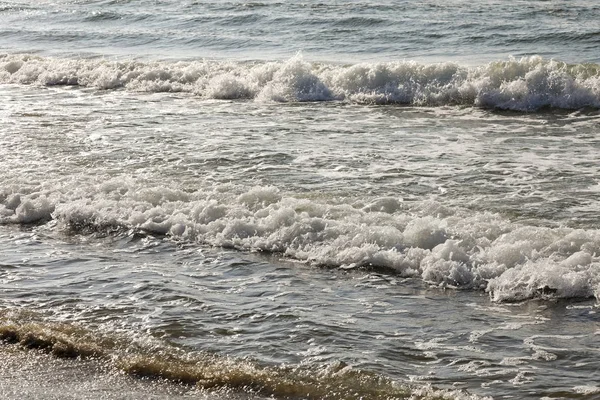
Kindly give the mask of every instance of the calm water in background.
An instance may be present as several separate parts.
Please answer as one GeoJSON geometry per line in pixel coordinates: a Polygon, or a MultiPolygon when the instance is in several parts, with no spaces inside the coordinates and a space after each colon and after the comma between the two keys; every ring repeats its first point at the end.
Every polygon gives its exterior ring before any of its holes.
{"type": "Polygon", "coordinates": [[[540,55],[546,58],[558,58],[568,62],[599,62],[598,43],[600,5],[590,1],[578,0],[567,2],[517,0],[509,4],[502,1],[429,0],[416,3],[407,1],[307,1],[303,2],[265,1],[186,1],[176,2],[155,0],[129,1],[2,1],[1,43],[5,51],[16,52],[32,51],[75,56],[85,55],[180,59],[196,59],[205,57],[242,60],[270,60],[285,59],[302,50],[312,60],[354,62],[359,61],[395,61],[405,59],[444,61],[457,60],[470,64],[521,56],[540,55]]]}
{"type": "MultiPolygon", "coordinates": [[[[453,397],[490,396],[497,398],[593,398],[598,395],[600,327],[596,300],[600,292],[599,168],[600,130],[600,7],[589,1],[448,2],[263,2],[60,1],[54,2],[0,2],[0,121],[0,333],[6,341],[49,350],[60,356],[79,356],[83,376],[97,386],[82,385],[76,375],[64,390],[25,384],[13,367],[0,367],[0,393],[9,398],[123,398],[147,398],[149,392],[204,398],[400,398],[444,389],[453,397]],[[199,384],[206,389],[172,388],[168,382],[152,381],[146,389],[114,372],[199,384]]],[[[69,380],[68,366],[52,361],[57,377],[69,380]]]]}

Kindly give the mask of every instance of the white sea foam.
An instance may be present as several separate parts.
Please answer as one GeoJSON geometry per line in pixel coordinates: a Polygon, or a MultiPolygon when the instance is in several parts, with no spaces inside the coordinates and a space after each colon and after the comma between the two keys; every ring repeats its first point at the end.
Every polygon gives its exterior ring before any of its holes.
{"type": "MultiPolygon", "coordinates": [[[[0,192],[0,222],[21,224],[55,219],[62,228],[88,231],[141,230],[179,240],[235,248],[247,251],[279,252],[291,258],[323,265],[348,267],[373,266],[389,268],[406,277],[418,277],[432,284],[449,287],[486,289],[494,301],[516,301],[532,298],[583,298],[596,296],[600,291],[600,231],[565,228],[549,228],[518,224],[491,213],[470,213],[446,209],[444,213],[437,213],[438,207],[419,205],[385,208],[357,208],[344,204],[332,204],[287,196],[272,187],[257,187],[234,195],[224,187],[214,188],[212,192],[189,193],[162,187],[144,187],[134,182],[112,180],[99,185],[73,189],[11,188],[0,192]]],[[[372,204],[396,204],[387,197],[372,204]]]]}
{"type": "Polygon", "coordinates": [[[301,101],[344,101],[374,104],[396,103],[428,106],[461,105],[522,111],[532,111],[547,107],[574,109],[586,107],[600,108],[600,66],[592,64],[569,65],[561,62],[534,57],[495,62],[477,67],[466,67],[454,63],[422,64],[411,61],[341,65],[309,63],[299,55],[282,62],[230,62],[218,61],[168,62],[114,61],[92,59],[60,59],[26,55],[0,55],[0,83],[51,85],[77,85],[99,89],[125,88],[132,91],[155,92],[189,92],[205,98],[218,99],[254,99],[258,101],[292,102],[301,101]]]}
{"type": "Polygon", "coordinates": [[[576,392],[574,393],[582,394],[587,396],[600,394],[600,387],[596,386],[588,385],[584,386],[577,386],[572,389],[576,392]]]}

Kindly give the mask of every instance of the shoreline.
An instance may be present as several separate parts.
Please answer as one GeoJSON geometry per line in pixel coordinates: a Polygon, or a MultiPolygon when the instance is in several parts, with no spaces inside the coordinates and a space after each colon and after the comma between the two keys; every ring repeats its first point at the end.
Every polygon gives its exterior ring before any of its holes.
{"type": "Polygon", "coordinates": [[[138,378],[130,376],[105,365],[99,359],[65,359],[53,356],[42,351],[23,349],[13,344],[0,344],[0,398],[7,400],[40,399],[48,400],[87,399],[126,399],[130,400],[145,399],[180,399],[192,397],[198,399],[257,399],[246,394],[232,393],[227,390],[208,392],[192,386],[178,384],[164,380],[138,378]]]}

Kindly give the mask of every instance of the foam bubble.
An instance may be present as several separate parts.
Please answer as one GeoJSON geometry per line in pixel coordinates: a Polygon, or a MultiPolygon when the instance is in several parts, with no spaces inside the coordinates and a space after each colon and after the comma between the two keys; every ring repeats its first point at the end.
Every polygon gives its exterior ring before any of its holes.
{"type": "Polygon", "coordinates": [[[577,255],[576,258],[584,258],[588,263],[582,266],[578,263],[574,266],[567,262],[557,263],[547,259],[526,262],[526,263],[507,270],[499,276],[490,280],[487,289],[490,293],[493,300],[498,301],[516,301],[536,297],[585,298],[595,296],[594,292],[599,280],[600,263],[591,263],[591,255],[587,254],[583,256],[577,255]]]}
{"type": "Polygon", "coordinates": [[[577,386],[573,388],[574,392],[580,394],[582,394],[588,396],[599,394],[600,394],[600,387],[596,386],[589,385],[586,385],[582,386],[577,386]]]}
{"type": "Polygon", "coordinates": [[[584,298],[598,296],[600,285],[600,231],[592,229],[550,228],[518,224],[491,213],[475,213],[445,208],[430,201],[401,206],[400,199],[385,198],[374,201],[368,205],[332,204],[289,196],[272,187],[256,187],[243,190],[215,186],[212,191],[184,192],[166,187],[148,187],[133,181],[115,179],[95,185],[75,188],[14,188],[0,196],[0,223],[25,224],[53,219],[57,221],[56,228],[86,232],[105,232],[110,234],[135,230],[169,236],[176,240],[254,251],[278,252],[287,257],[326,266],[355,267],[367,266],[386,268],[405,277],[418,277],[432,284],[457,288],[487,290],[494,301],[516,301],[532,298],[584,298]]]}
{"type": "Polygon", "coordinates": [[[205,98],[218,99],[254,99],[258,101],[292,102],[303,101],[346,101],[360,103],[385,104],[396,103],[429,106],[460,105],[521,111],[533,111],[543,108],[576,109],[586,107],[600,108],[600,66],[593,64],[568,64],[535,56],[491,63],[475,67],[462,66],[454,63],[422,64],[412,61],[345,65],[309,63],[299,54],[286,61],[257,63],[217,61],[169,62],[112,61],[93,59],[64,59],[46,58],[26,54],[0,56],[0,83],[51,85],[76,85],[100,89],[124,88],[134,91],[157,92],[189,92],[205,98]]]}
{"type": "Polygon", "coordinates": [[[301,101],[326,101],[334,99],[331,91],[313,69],[311,65],[303,61],[302,56],[297,56],[282,64],[274,74],[272,79],[262,88],[257,98],[260,100],[271,100],[280,102],[301,101]]]}
{"type": "Polygon", "coordinates": [[[9,223],[17,223],[26,224],[35,223],[52,219],[51,215],[54,210],[54,205],[45,195],[34,195],[24,196],[17,193],[5,197],[3,204],[0,204],[0,222],[9,223]]]}

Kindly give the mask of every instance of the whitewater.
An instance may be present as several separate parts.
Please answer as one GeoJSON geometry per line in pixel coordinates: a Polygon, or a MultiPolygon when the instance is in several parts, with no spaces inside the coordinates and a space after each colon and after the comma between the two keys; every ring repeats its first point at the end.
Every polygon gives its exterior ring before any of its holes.
{"type": "Polygon", "coordinates": [[[1,60],[3,65],[0,81],[4,83],[79,86],[100,89],[113,89],[122,88],[139,92],[184,92],[210,99],[250,99],[269,102],[343,101],[362,104],[399,104],[425,106],[459,105],[520,111],[535,111],[545,107],[564,109],[600,108],[600,73],[598,65],[581,64],[571,65],[542,58],[538,56],[490,63],[484,66],[468,68],[454,63],[422,64],[412,61],[380,63],[365,63],[346,66],[331,64],[309,64],[299,55],[283,62],[248,62],[244,63],[207,61],[185,62],[111,62],[104,60],[42,58],[31,55],[5,56],[1,60]]]}
{"type": "Polygon", "coordinates": [[[0,1],[0,396],[9,399],[121,398],[286,399],[529,399],[596,398],[599,394],[600,229],[598,225],[600,102],[600,7],[588,1],[467,2],[460,0],[419,2],[265,2],[61,1],[54,2],[0,1]]]}

